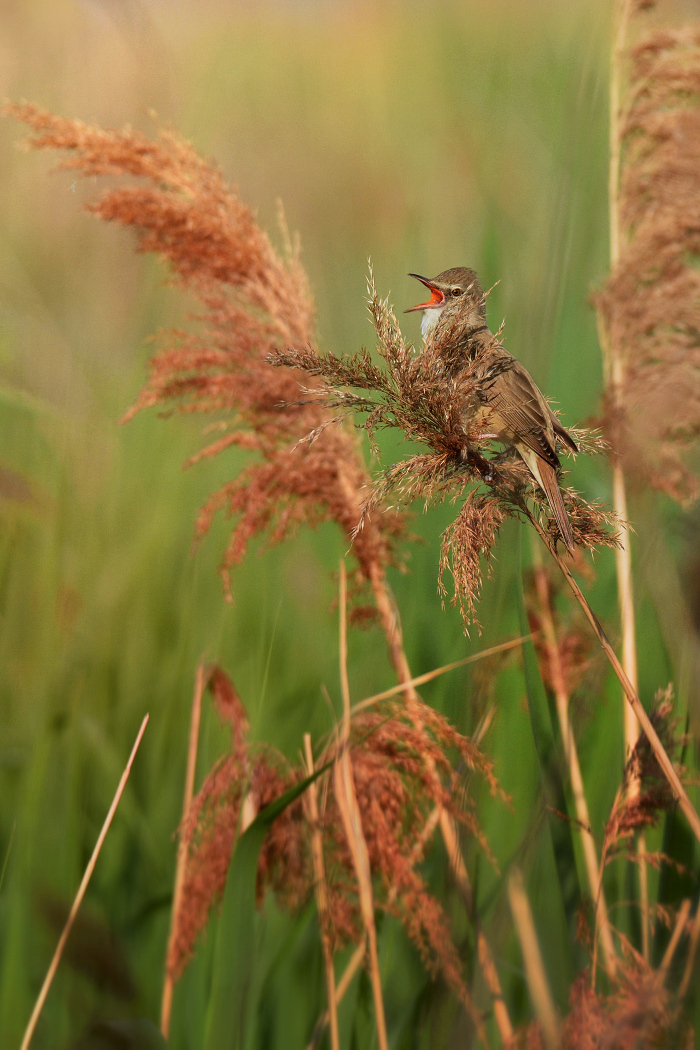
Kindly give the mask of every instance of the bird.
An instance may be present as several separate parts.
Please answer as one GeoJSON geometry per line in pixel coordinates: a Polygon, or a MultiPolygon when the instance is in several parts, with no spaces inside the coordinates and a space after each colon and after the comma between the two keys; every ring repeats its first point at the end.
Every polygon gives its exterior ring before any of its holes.
{"type": "Polygon", "coordinates": [[[480,437],[498,441],[515,449],[546,496],[567,550],[573,555],[575,548],[573,533],[564,504],[557,474],[561,466],[556,448],[557,440],[573,452],[579,451],[577,444],[555,415],[539,388],[522,364],[513,357],[490,331],[486,319],[484,292],[475,270],[464,267],[453,267],[431,279],[415,274],[408,274],[423,283],[431,293],[430,300],[410,308],[404,312],[422,311],[421,330],[424,340],[439,339],[441,330],[463,343],[465,359],[475,363],[480,396],[484,404],[486,432],[480,437]]]}

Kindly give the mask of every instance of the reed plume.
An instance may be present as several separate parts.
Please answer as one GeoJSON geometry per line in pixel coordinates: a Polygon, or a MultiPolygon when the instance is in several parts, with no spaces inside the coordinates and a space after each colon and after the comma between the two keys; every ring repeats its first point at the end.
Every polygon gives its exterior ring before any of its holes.
{"type": "MultiPolygon", "coordinates": [[[[190,145],[164,130],[154,142],[135,130],[108,131],[56,116],[30,104],[8,106],[6,111],[32,128],[31,148],[69,151],[58,170],[74,170],[84,176],[127,176],[140,182],[109,189],[86,207],[96,217],[134,229],[139,252],[154,252],[167,262],[177,283],[201,303],[196,332],[172,331],[159,337],[164,347],[151,358],[149,379],[124,420],[143,409],[157,406],[173,412],[215,415],[206,432],[219,435],[188,460],[188,466],[236,447],[252,453],[250,463],[202,506],[195,528],[196,539],[204,537],[219,511],[235,521],[220,567],[227,595],[230,569],[242,559],[252,538],[265,532],[274,544],[286,538],[301,522],[314,525],[325,519],[335,520],[349,537],[355,531],[369,479],[354,434],[347,428],[326,427],[327,417],[320,405],[300,401],[302,375],[293,369],[275,369],[266,360],[276,347],[314,347],[314,305],[297,242],[292,242],[281,216],[283,255],[276,250],[254,216],[212,163],[202,160],[190,145]],[[313,446],[298,441],[311,430],[319,435],[313,446]]],[[[398,514],[387,511],[357,537],[352,549],[358,564],[358,583],[381,578],[403,524],[398,514]]]]}
{"type": "MultiPolygon", "coordinates": [[[[477,747],[426,704],[421,707],[422,728],[418,730],[397,701],[386,701],[352,718],[350,741],[354,782],[373,876],[376,906],[401,920],[430,973],[441,975],[463,1001],[470,999],[446,914],[417,867],[429,846],[437,824],[429,819],[435,806],[447,811],[495,864],[478,821],[473,799],[466,795],[449,756],[456,755],[467,769],[480,775],[492,793],[501,793],[490,762],[477,747]]],[[[254,747],[248,742],[246,710],[221,671],[212,689],[218,712],[231,729],[231,750],[211,769],[192,805],[186,827],[180,830],[189,846],[177,936],[168,959],[168,969],[177,979],[191,957],[198,937],[223,892],[236,834],[263,808],[306,775],[306,765],[292,766],[268,746],[254,747]]],[[[258,870],[258,900],[271,888],[282,907],[296,912],[312,897],[315,885],[312,852],[312,833],[321,830],[327,899],[326,935],[333,952],[362,938],[362,918],[352,858],[338,810],[332,778],[326,774],[321,781],[318,819],[311,824],[301,800],[287,808],[272,825],[261,851],[258,870]]],[[[335,760],[338,746],[334,739],[318,754],[316,766],[335,760]]]]}
{"type": "Polygon", "coordinates": [[[629,477],[649,485],[686,505],[698,496],[698,478],[686,459],[700,435],[700,275],[696,262],[700,249],[700,107],[696,104],[700,85],[700,27],[659,28],[628,48],[629,80],[618,118],[620,179],[617,202],[619,253],[605,286],[595,298],[607,353],[617,364],[609,376],[604,419],[606,436],[629,477]]]}

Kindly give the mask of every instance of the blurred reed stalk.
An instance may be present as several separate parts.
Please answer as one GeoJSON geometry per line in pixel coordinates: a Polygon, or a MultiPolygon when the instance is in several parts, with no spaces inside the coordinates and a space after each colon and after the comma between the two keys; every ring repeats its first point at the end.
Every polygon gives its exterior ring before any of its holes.
{"type": "MultiPolygon", "coordinates": [[[[622,137],[621,132],[621,82],[628,26],[632,5],[631,0],[614,0],[614,16],[610,68],[609,141],[609,228],[611,273],[617,268],[620,256],[620,214],[619,199],[622,137]]],[[[634,690],[638,692],[638,675],[630,529],[628,523],[628,509],[625,477],[621,457],[613,450],[612,462],[613,502],[619,521],[619,544],[615,552],[622,640],[622,666],[634,690]]],[[[609,338],[599,312],[599,333],[605,368],[607,392],[615,412],[624,375],[622,356],[609,338]]],[[[643,954],[645,961],[649,962],[649,912],[648,873],[644,855],[647,850],[643,831],[636,840],[639,859],[640,909],[643,954]]],[[[639,734],[639,723],[631,704],[623,703],[625,754],[628,758],[633,750],[639,734]]],[[[640,790],[636,781],[631,793],[640,790]]]]}
{"type": "Polygon", "coordinates": [[[170,924],[162,998],[160,1026],[163,1037],[167,1040],[169,1035],[174,983],[174,975],[170,965],[179,931],[179,920],[191,834],[191,828],[188,821],[193,797],[197,758],[202,698],[211,676],[211,671],[201,662],[196,671],[191,713],[184,793],[179,835],[170,924]]]}
{"type": "MultiPolygon", "coordinates": [[[[312,830],[312,848],[315,882],[315,892],[319,916],[319,923],[324,959],[326,978],[328,1005],[327,1014],[330,1028],[331,1050],[340,1050],[336,995],[335,973],[332,947],[329,936],[328,903],[324,868],[322,835],[319,823],[318,792],[316,781],[310,784],[305,796],[308,820],[312,830]]],[[[313,753],[310,736],[307,732],[304,736],[304,750],[307,770],[309,777],[314,771],[313,753]]]]}
{"type": "Polygon", "coordinates": [[[526,979],[532,1003],[540,1023],[545,1046],[549,1050],[558,1050],[560,1043],[560,1023],[547,978],[538,941],[533,918],[522,875],[518,868],[514,868],[510,874],[507,885],[509,902],[522,955],[526,979]]]}
{"type": "Polygon", "coordinates": [[[591,607],[569,569],[557,551],[555,543],[549,537],[540,523],[523,504],[523,510],[547,547],[560,569],[589,622],[611,665],[638,719],[661,768],[679,802],[681,808],[687,819],[696,838],[700,841],[700,819],[681,781],[679,776],[638,696],[591,607]]]}
{"type": "Polygon", "coordinates": [[[582,843],[586,873],[591,897],[595,901],[596,917],[596,928],[600,933],[605,968],[610,978],[614,978],[617,970],[617,960],[590,817],[575,739],[569,718],[570,699],[563,668],[560,647],[555,628],[548,577],[543,569],[538,546],[533,542],[533,559],[534,577],[542,628],[548,659],[565,757],[568,765],[576,815],[583,832],[582,843]]]}
{"type": "Polygon", "coordinates": [[[354,784],[349,746],[351,716],[349,684],[347,672],[347,585],[345,563],[340,561],[340,594],[339,598],[340,638],[340,674],[343,705],[343,718],[340,735],[338,756],[334,764],[333,773],[335,794],[351,854],[357,880],[361,912],[366,933],[369,952],[370,975],[374,1001],[379,1050],[388,1050],[388,1044],[378,957],[371,873],[368,850],[362,827],[361,817],[354,784]]]}
{"type": "Polygon", "coordinates": [[[38,996],[22,1040],[20,1050],[28,1050],[42,1010],[59,964],[74,922],[93,873],[100,853],[128,780],[134,760],[149,720],[147,713],[142,722],[103,825],[88,863],[38,996]]]}
{"type": "Polygon", "coordinates": [[[685,930],[691,906],[691,899],[685,899],[682,903],[676,916],[676,920],[672,934],[657,972],[657,978],[660,984],[664,983],[668,974],[676,949],[685,930]]]}
{"type": "Polygon", "coordinates": [[[690,941],[686,963],[678,994],[681,1000],[684,998],[688,990],[693,973],[698,943],[700,939],[700,900],[696,906],[696,910],[690,934],[690,941]]]}

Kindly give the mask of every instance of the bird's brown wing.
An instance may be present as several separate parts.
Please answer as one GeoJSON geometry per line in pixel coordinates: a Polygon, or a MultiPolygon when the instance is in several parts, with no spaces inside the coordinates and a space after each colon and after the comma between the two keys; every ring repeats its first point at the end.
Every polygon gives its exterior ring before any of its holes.
{"type": "Polygon", "coordinates": [[[559,469],[560,463],[554,447],[554,430],[548,406],[541,393],[525,369],[511,357],[486,386],[488,404],[509,431],[555,469],[559,469]]]}

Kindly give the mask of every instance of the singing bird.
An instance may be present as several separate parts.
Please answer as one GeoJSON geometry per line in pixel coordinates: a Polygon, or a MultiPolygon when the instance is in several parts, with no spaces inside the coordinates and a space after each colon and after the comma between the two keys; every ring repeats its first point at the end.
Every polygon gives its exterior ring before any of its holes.
{"type": "Polygon", "coordinates": [[[458,320],[459,339],[464,341],[465,355],[480,365],[477,371],[481,396],[486,410],[485,419],[487,432],[481,437],[493,439],[515,448],[546,495],[566,547],[572,554],[575,548],[572,530],[564,505],[557,475],[561,465],[556,449],[557,439],[574,452],[578,451],[576,443],[560,422],[526,369],[495,339],[486,322],[484,291],[474,270],[456,267],[444,271],[432,280],[416,274],[409,274],[423,283],[431,293],[430,299],[411,308],[405,312],[422,311],[421,330],[426,341],[433,333],[439,339],[441,327],[449,331],[453,321],[458,320]]]}

